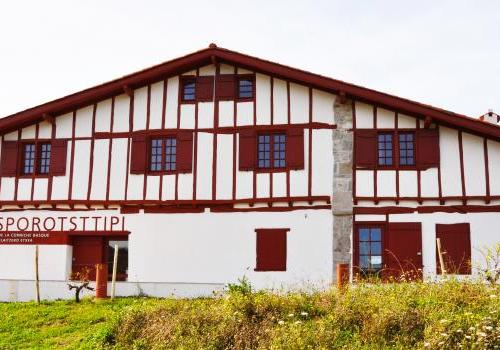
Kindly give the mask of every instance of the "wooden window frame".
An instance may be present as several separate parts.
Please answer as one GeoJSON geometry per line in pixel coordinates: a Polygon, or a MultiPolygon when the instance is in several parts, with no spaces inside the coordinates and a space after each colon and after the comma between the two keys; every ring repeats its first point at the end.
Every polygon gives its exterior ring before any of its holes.
{"type": "Polygon", "coordinates": [[[52,176],[52,160],[53,154],[52,144],[50,140],[21,140],[19,143],[19,150],[20,156],[18,156],[18,178],[30,178],[34,177],[39,178],[48,178],[52,176]],[[24,173],[25,149],[25,145],[34,145],[34,167],[32,173],[24,173]],[[49,171],[46,173],[40,173],[41,153],[42,153],[41,149],[43,144],[49,144],[51,148],[49,162],[49,171]]]}
{"type": "Polygon", "coordinates": [[[289,140],[287,132],[284,130],[275,130],[271,131],[261,131],[256,133],[256,148],[257,146],[256,155],[256,165],[255,172],[260,173],[275,173],[290,171],[287,160],[287,156],[289,145],[288,140],[289,140]],[[284,135],[285,137],[285,167],[274,167],[274,135],[284,135]],[[259,167],[259,136],[270,136],[270,167],[259,167]]]}
{"type": "Polygon", "coordinates": [[[182,76],[180,77],[179,86],[179,96],[178,100],[179,104],[193,104],[197,103],[196,86],[196,76],[192,75],[187,76],[186,74],[186,76],[182,76]],[[184,97],[184,88],[186,83],[194,83],[194,99],[190,100],[186,100],[184,97]]]}
{"type": "Polygon", "coordinates": [[[253,74],[239,74],[235,75],[235,100],[238,102],[251,102],[255,100],[256,92],[256,82],[255,75],[253,74]],[[239,86],[240,80],[247,80],[251,81],[252,85],[252,97],[240,97],[239,94],[239,86]]]}
{"type": "Polygon", "coordinates": [[[151,135],[146,138],[147,144],[147,166],[146,173],[149,175],[163,175],[174,174],[178,173],[178,154],[177,150],[178,146],[178,138],[176,134],[163,134],[161,135],[151,135]],[[175,170],[165,170],[166,142],[167,139],[174,139],[176,143],[176,154],[175,152],[176,159],[175,166],[175,170]],[[161,166],[161,170],[152,170],[151,167],[152,145],[152,140],[161,140],[162,142],[161,166]]]}
{"type": "Polygon", "coordinates": [[[384,261],[384,250],[386,245],[385,238],[385,231],[387,230],[387,226],[385,222],[370,222],[356,222],[354,225],[355,230],[354,231],[353,254],[354,252],[353,261],[353,273],[358,276],[364,278],[371,276],[376,276],[383,279],[384,261]],[[359,232],[361,228],[369,228],[367,229],[379,228],[381,231],[381,236],[380,240],[381,244],[381,269],[376,272],[375,274],[367,275],[364,273],[360,266],[360,250],[359,246],[360,240],[360,234],[359,232]]]}
{"type": "Polygon", "coordinates": [[[255,228],[256,238],[256,263],[254,271],[259,272],[282,272],[287,271],[288,249],[288,233],[290,232],[290,228],[255,228]],[[285,238],[284,245],[284,255],[283,257],[284,261],[279,265],[283,266],[282,268],[268,267],[264,267],[262,261],[262,257],[259,255],[263,253],[259,248],[259,235],[267,233],[268,234],[279,233],[284,234],[285,238]]]}
{"type": "Polygon", "coordinates": [[[418,170],[420,169],[417,163],[417,156],[418,150],[416,136],[417,129],[410,129],[406,128],[404,129],[376,129],[377,141],[377,158],[376,165],[373,169],[380,170],[418,170]],[[400,148],[399,147],[399,134],[407,134],[412,132],[413,136],[413,147],[414,152],[413,156],[414,160],[414,165],[401,165],[399,161],[400,148]],[[392,141],[393,165],[380,165],[378,161],[378,136],[382,134],[392,134],[392,141]]]}

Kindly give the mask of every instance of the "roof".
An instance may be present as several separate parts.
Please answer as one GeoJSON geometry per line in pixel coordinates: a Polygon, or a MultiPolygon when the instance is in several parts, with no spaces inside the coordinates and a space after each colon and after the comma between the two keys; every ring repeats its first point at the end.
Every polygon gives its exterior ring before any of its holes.
{"type": "Polygon", "coordinates": [[[418,117],[426,117],[448,126],[467,130],[473,133],[500,140],[500,127],[490,123],[435,107],[331,78],[309,72],[233,51],[211,44],[209,47],[114,80],[25,110],[0,119],[0,135],[34,123],[43,119],[45,115],[56,116],[81,107],[97,102],[118,94],[122,94],[125,90],[137,88],[170,76],[176,75],[216,61],[231,64],[257,72],[267,74],[329,92],[344,95],[348,98],[373,104],[382,107],[418,117]]]}

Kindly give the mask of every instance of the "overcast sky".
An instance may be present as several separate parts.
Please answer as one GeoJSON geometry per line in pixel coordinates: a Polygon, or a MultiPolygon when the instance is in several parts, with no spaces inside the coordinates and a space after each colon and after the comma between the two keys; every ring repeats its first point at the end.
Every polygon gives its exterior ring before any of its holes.
{"type": "Polygon", "coordinates": [[[2,1],[0,7],[0,118],[25,109],[206,47],[212,42],[220,46],[454,111],[472,116],[479,116],[491,108],[500,113],[500,1],[462,1],[458,0],[438,1],[377,1],[373,0],[357,1],[260,1],[136,1],[126,0],[2,1]]]}

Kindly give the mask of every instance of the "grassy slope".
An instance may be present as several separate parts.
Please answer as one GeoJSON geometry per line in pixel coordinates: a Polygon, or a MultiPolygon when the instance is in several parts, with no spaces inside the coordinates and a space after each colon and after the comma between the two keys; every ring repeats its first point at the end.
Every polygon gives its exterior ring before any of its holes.
{"type": "Polygon", "coordinates": [[[451,282],[442,285],[422,284],[360,285],[342,294],[335,290],[312,294],[293,293],[284,296],[266,292],[250,293],[243,287],[219,298],[187,300],[140,298],[123,298],[113,301],[95,302],[87,299],[80,304],[60,301],[38,305],[30,303],[0,304],[0,349],[37,348],[107,348],[130,349],[168,348],[179,349],[222,349],[226,348],[307,349],[335,348],[350,349],[397,348],[401,349],[422,348],[426,342],[429,348],[456,348],[459,343],[465,348],[481,349],[500,344],[500,286],[493,288],[478,284],[462,284],[451,282]]]}

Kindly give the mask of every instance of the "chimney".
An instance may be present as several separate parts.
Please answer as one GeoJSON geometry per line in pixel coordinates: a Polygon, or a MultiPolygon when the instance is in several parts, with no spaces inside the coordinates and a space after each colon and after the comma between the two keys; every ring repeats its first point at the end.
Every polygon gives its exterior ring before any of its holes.
{"type": "Polygon", "coordinates": [[[498,125],[500,126],[500,115],[494,113],[492,109],[488,109],[490,110],[485,114],[479,117],[480,120],[486,122],[498,125]]]}

